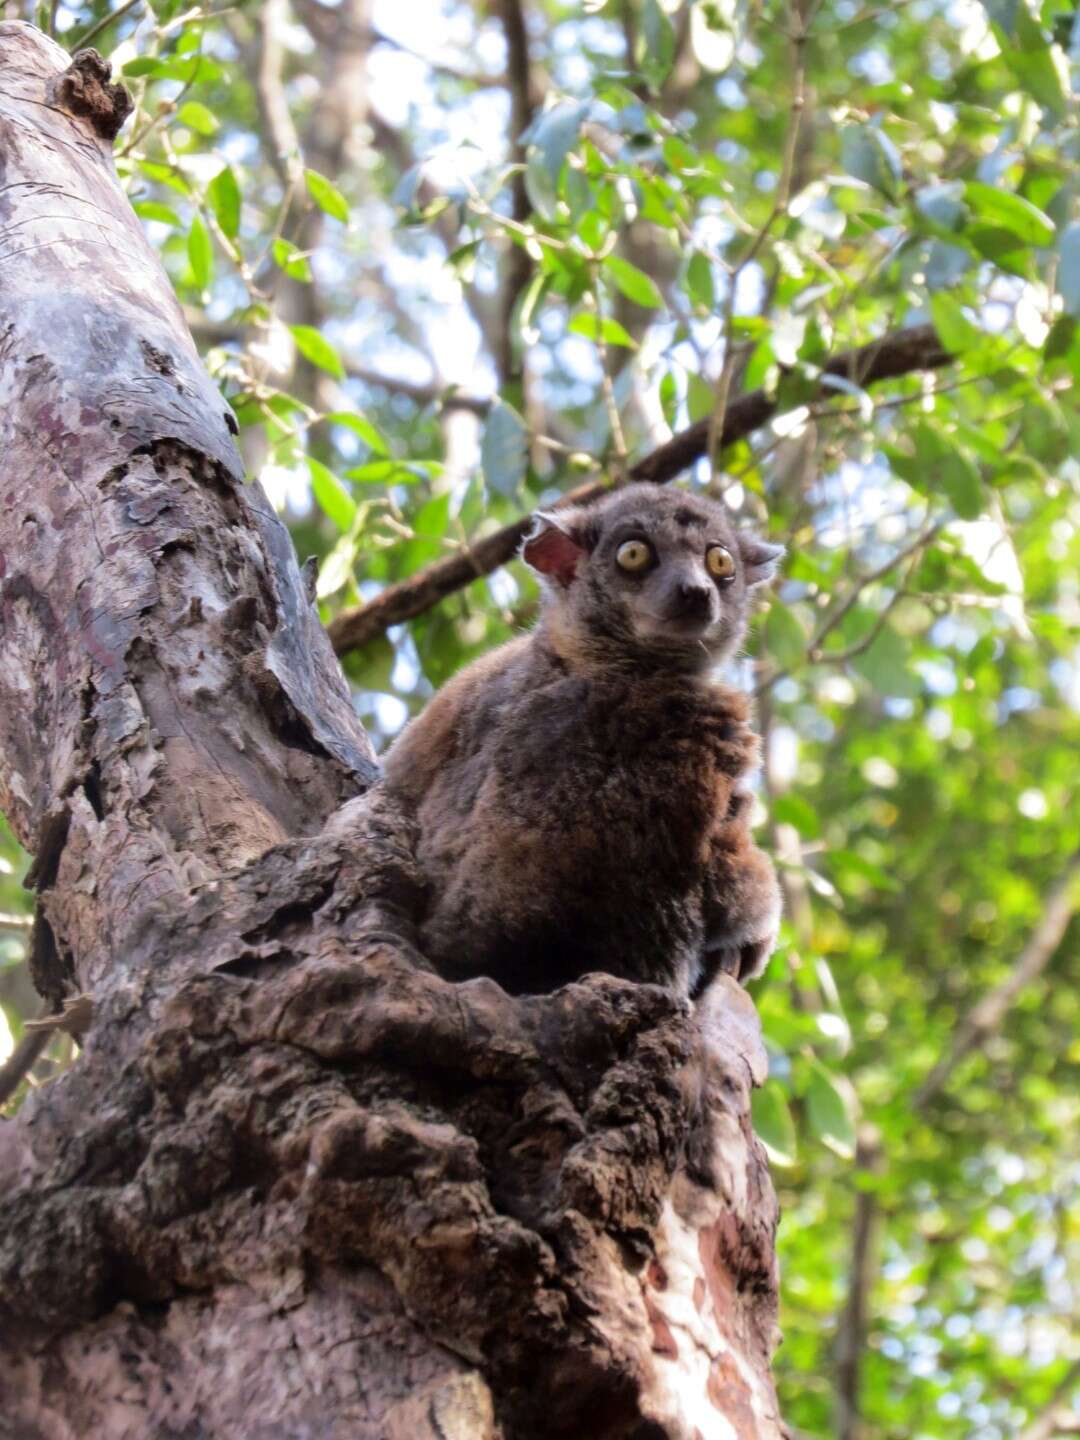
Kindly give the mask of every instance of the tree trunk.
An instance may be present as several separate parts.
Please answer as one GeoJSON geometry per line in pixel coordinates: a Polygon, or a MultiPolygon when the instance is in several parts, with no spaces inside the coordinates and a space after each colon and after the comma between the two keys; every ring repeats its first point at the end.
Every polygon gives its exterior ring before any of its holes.
{"type": "Polygon", "coordinates": [[[407,822],[373,786],[378,771],[281,526],[256,485],[243,484],[226,405],[202,371],[167,282],[117,184],[109,152],[128,102],[92,51],[74,60],[29,26],[3,23],[0,38],[0,803],[30,851],[39,899],[32,960],[37,987],[54,1004],[89,995],[93,1018],[79,1062],[0,1126],[0,1434],[24,1440],[305,1437],[506,1437],[778,1437],[769,1366],[775,1326],[775,1199],[749,1117],[749,1092],[765,1066],[754,1007],[731,981],[697,1017],[663,990],[594,975],[551,995],[511,999],[490,979],[452,986],[434,973],[414,948],[413,917],[422,894],[407,822]]]}

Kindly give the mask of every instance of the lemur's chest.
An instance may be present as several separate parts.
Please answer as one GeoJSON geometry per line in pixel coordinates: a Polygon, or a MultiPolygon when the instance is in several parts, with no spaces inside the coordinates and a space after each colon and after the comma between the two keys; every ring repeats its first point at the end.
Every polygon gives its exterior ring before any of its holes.
{"type": "Polygon", "coordinates": [[[488,800],[524,825],[537,827],[575,849],[575,837],[584,837],[585,844],[629,845],[641,855],[658,846],[687,860],[726,811],[734,785],[755,765],[755,743],[740,714],[724,702],[724,694],[690,683],[662,687],[627,683],[602,686],[568,678],[535,691],[502,716],[477,774],[488,800]]]}

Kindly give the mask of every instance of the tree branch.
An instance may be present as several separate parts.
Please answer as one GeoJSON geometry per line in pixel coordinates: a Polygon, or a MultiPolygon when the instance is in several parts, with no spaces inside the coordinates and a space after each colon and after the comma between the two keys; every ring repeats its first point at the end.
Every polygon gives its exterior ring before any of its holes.
{"type": "MultiPolygon", "coordinates": [[[[13,1095],[22,1081],[40,1057],[52,1037],[51,1031],[36,1029],[26,1032],[9,1057],[0,1068],[0,1108],[13,1095]]],[[[52,1012],[52,1003],[47,1003],[42,1016],[52,1012]]]]}
{"type": "Polygon", "coordinates": [[[1047,898],[1042,915],[1015,967],[1006,979],[983,996],[961,1020],[956,1030],[952,1048],[932,1070],[914,1097],[914,1107],[921,1111],[942,1091],[956,1068],[969,1053],[999,1028],[1010,1006],[1020,992],[1040,975],[1055,953],[1080,902],[1080,851],[1072,856],[1047,898]]]}
{"type": "MultiPolygon", "coordinates": [[[[835,1345],[836,1383],[836,1433],[839,1440],[857,1440],[860,1427],[860,1395],[861,1363],[866,1347],[870,1292],[877,1274],[877,1236],[879,1217],[877,1190],[867,1186],[856,1191],[852,1236],[852,1251],[849,1284],[844,1308],[839,1320],[835,1345]]],[[[875,1175],[883,1169],[880,1137],[872,1126],[859,1135],[855,1159],[855,1173],[875,1175]]]]}
{"type": "MultiPolygon", "coordinates": [[[[388,628],[424,613],[444,598],[512,560],[531,522],[525,515],[458,554],[436,562],[393,585],[362,607],[342,612],[327,627],[338,656],[369,643],[388,628]]],[[[882,381],[918,371],[941,368],[953,360],[930,325],[905,329],[838,355],[824,366],[821,377],[840,376],[864,388],[882,381]]],[[[706,418],[678,434],[630,468],[629,480],[665,483],[706,455],[709,425],[706,418]]],[[[737,397],[727,407],[719,443],[723,449],[767,423],[781,409],[777,399],[762,388],[737,397]]],[[[588,503],[611,488],[601,479],[579,487],[558,503],[588,503]]]]}
{"type": "Polygon", "coordinates": [[[260,9],[257,16],[258,42],[255,81],[256,98],[266,133],[270,141],[269,159],[287,193],[302,175],[303,163],[301,146],[284,90],[284,73],[285,55],[282,36],[288,18],[286,5],[280,0],[269,0],[260,9]]]}
{"type": "Polygon", "coordinates": [[[428,383],[419,383],[387,375],[376,369],[355,363],[345,358],[344,364],[347,375],[369,386],[383,388],[393,393],[402,395],[422,406],[437,403],[441,410],[458,410],[467,411],[481,418],[487,414],[494,402],[493,398],[459,391],[450,386],[428,383]]]}
{"type": "MultiPolygon", "coordinates": [[[[513,219],[522,224],[532,212],[524,177],[525,146],[521,138],[542,101],[542,96],[533,74],[529,51],[527,18],[524,0],[498,0],[493,8],[502,26],[507,50],[506,76],[510,99],[509,136],[509,156],[511,163],[522,166],[514,175],[511,188],[513,219]]],[[[515,373],[511,320],[518,298],[529,282],[531,270],[529,256],[521,247],[512,244],[508,251],[502,287],[500,323],[495,358],[501,385],[505,384],[515,373]]]]}
{"type": "Polygon", "coordinates": [[[1080,1382],[1080,1358],[1074,1360],[1057,1386],[1047,1406],[1028,1428],[1023,1431],[1020,1440],[1051,1440],[1055,1435],[1074,1432],[1077,1428],[1074,1415],[1063,1416],[1061,1412],[1062,1403],[1069,1398],[1071,1392],[1080,1382]]]}

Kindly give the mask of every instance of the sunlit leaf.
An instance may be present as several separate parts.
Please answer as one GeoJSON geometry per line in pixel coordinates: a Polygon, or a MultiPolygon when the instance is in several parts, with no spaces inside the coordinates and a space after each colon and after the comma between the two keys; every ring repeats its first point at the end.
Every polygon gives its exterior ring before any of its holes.
{"type": "Polygon", "coordinates": [[[605,261],[605,268],[619,289],[627,298],[644,307],[657,308],[663,306],[663,298],[659,289],[655,282],[639,268],[617,255],[612,254],[605,261]]]}
{"type": "Polygon", "coordinates": [[[219,127],[219,120],[206,105],[196,101],[186,101],[179,109],[176,117],[178,124],[186,126],[205,137],[211,137],[219,127]]]}
{"type": "Polygon", "coordinates": [[[542,113],[531,131],[526,170],[526,187],[532,204],[545,217],[550,218],[554,215],[558,197],[559,178],[567,155],[577,141],[586,111],[585,105],[573,102],[562,102],[542,113]]]}
{"type": "Polygon", "coordinates": [[[1053,223],[1043,212],[1019,195],[972,180],[965,185],[965,197],[974,215],[992,227],[1000,228],[1028,244],[1046,246],[1053,242],[1055,231],[1053,223]]]}
{"type": "Polygon", "coordinates": [[[349,205],[341,191],[327,178],[313,169],[305,169],[304,176],[308,192],[319,208],[334,219],[347,223],[349,218],[349,205]]]}
{"type": "Polygon", "coordinates": [[[805,1096],[810,1127],[814,1135],[843,1158],[850,1159],[854,1154],[856,1139],[854,1105],[849,1095],[823,1065],[813,1060],[809,1062],[809,1077],[805,1096]]]}
{"type": "Polygon", "coordinates": [[[307,463],[311,477],[313,494],[321,509],[340,531],[349,531],[355,521],[357,510],[356,502],[329,468],[313,457],[308,456],[307,463]]]}
{"type": "Polygon", "coordinates": [[[337,411],[325,415],[327,423],[340,425],[348,429],[367,445],[373,454],[384,457],[389,456],[390,452],[387,442],[375,425],[364,417],[353,412],[337,411]]]}
{"type": "Polygon", "coordinates": [[[345,373],[340,357],[335,347],[315,328],[307,325],[295,324],[288,327],[301,354],[314,365],[340,379],[344,379],[345,373]]]}
{"type": "Polygon", "coordinates": [[[1080,316],[1080,222],[1074,222],[1068,226],[1062,236],[1059,249],[1058,288],[1070,316],[1080,316]]]}
{"type": "Polygon", "coordinates": [[[751,1097],[751,1109],[754,1131],[764,1146],[771,1161],[781,1167],[791,1167],[797,1162],[797,1145],[795,1128],[784,1091],[776,1081],[768,1080],[761,1088],[754,1091],[751,1097]]]}
{"type": "Polygon", "coordinates": [[[283,237],[276,237],[272,245],[272,252],[275,263],[291,278],[309,284],[313,278],[308,257],[297,249],[293,243],[283,237]]]}
{"type": "Polygon", "coordinates": [[[883,131],[872,125],[846,126],[841,133],[841,150],[843,167],[847,172],[890,197],[896,197],[902,177],[901,161],[895,146],[883,131]]]}
{"type": "Polygon", "coordinates": [[[210,183],[207,194],[215,215],[223,233],[230,239],[235,239],[239,232],[240,224],[241,202],[240,190],[234,172],[227,164],[210,183]]]}
{"type": "Polygon", "coordinates": [[[575,316],[568,326],[569,331],[592,340],[602,339],[605,343],[632,349],[637,349],[636,343],[621,323],[609,317],[605,317],[602,321],[594,312],[586,311],[575,316]]]}
{"type": "Polygon", "coordinates": [[[188,234],[187,251],[196,288],[202,291],[208,290],[212,282],[213,274],[213,254],[210,236],[205,223],[200,215],[196,214],[193,218],[188,234]]]}

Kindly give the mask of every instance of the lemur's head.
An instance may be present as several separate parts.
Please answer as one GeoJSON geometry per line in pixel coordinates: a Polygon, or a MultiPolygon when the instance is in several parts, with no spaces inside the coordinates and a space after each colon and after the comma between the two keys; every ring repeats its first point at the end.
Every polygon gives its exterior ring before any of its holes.
{"type": "Polygon", "coordinates": [[[612,493],[591,506],[539,512],[522,549],[523,559],[547,581],[546,622],[556,647],[591,663],[625,662],[651,669],[701,670],[730,657],[742,642],[749,614],[751,590],[772,577],[784,548],[735,531],[722,505],[706,498],[651,484],[635,484],[612,493]]]}

